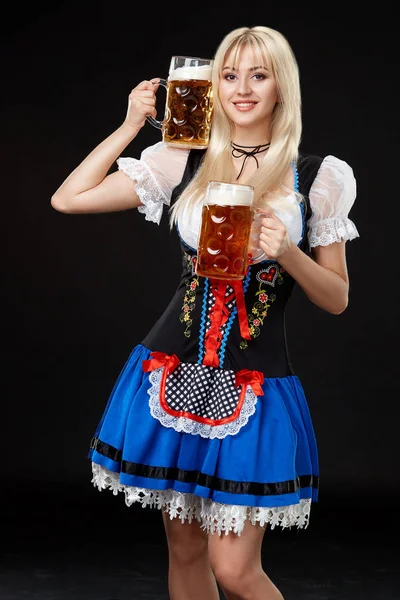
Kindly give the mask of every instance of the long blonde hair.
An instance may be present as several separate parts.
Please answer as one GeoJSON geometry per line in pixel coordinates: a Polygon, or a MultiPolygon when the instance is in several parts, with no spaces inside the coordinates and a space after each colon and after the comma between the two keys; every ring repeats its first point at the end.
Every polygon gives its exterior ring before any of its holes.
{"type": "MultiPolygon", "coordinates": [[[[293,161],[297,160],[302,128],[301,115],[301,97],[298,67],[294,54],[287,40],[280,32],[264,26],[238,28],[227,34],[218,47],[214,59],[212,79],[213,90],[218,90],[222,70],[227,55],[231,53],[236,60],[242,48],[247,47],[252,49],[256,57],[262,59],[272,72],[277,84],[278,100],[272,114],[270,147],[260,167],[246,184],[254,186],[254,206],[265,206],[268,202],[268,194],[276,190],[283,182],[293,161]]],[[[170,222],[171,228],[185,208],[190,208],[202,200],[207,185],[210,180],[226,182],[234,182],[236,176],[232,162],[231,143],[234,125],[223,109],[218,93],[213,93],[213,113],[212,130],[209,145],[204,155],[201,166],[170,210],[170,222]]]]}

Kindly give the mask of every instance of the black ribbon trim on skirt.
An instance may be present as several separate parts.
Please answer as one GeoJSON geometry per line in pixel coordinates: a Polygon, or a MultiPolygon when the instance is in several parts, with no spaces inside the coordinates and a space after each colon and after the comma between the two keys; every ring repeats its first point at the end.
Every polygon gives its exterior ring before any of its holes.
{"type": "Polygon", "coordinates": [[[161,480],[173,480],[185,483],[194,483],[204,487],[219,491],[233,494],[252,495],[259,496],[280,495],[294,493],[301,488],[312,487],[317,490],[319,486],[319,477],[311,474],[299,476],[295,480],[291,480],[275,483],[241,482],[219,478],[196,471],[188,471],[179,469],[176,467],[156,467],[122,460],[122,452],[96,438],[93,438],[89,447],[102,455],[112,460],[121,464],[121,472],[130,475],[161,480]]]}

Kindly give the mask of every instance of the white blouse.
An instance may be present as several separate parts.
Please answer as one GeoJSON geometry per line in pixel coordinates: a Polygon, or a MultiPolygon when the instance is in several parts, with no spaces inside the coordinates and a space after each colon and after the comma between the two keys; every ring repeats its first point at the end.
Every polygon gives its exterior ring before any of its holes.
{"type": "MultiPolygon", "coordinates": [[[[360,236],[356,227],[348,216],[356,197],[356,181],[351,167],[345,161],[328,154],[323,160],[309,191],[309,198],[312,214],[307,223],[307,234],[310,247],[323,246],[342,240],[348,241],[360,236]]],[[[169,206],[173,189],[181,182],[187,160],[189,150],[168,146],[163,142],[158,142],[142,151],[140,158],[122,157],[117,159],[118,168],[128,175],[135,183],[135,190],[143,205],[138,207],[139,212],[144,213],[146,220],[160,224],[164,205],[169,206]]],[[[274,214],[283,221],[293,242],[299,244],[302,234],[302,216],[300,206],[295,193],[286,196],[286,202],[279,201],[279,206],[272,206],[274,214]]],[[[201,203],[198,203],[190,217],[184,211],[177,221],[180,235],[185,243],[192,248],[196,249],[201,219],[201,203]]]]}

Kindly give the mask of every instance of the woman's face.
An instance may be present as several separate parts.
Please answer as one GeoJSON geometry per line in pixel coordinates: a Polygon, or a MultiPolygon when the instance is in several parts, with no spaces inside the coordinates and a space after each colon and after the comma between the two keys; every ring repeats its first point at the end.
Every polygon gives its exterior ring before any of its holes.
{"type": "Polygon", "coordinates": [[[237,128],[255,129],[261,125],[263,129],[270,123],[272,113],[278,98],[277,82],[266,64],[260,64],[260,60],[256,59],[251,48],[243,47],[237,59],[237,64],[233,65],[228,53],[223,64],[219,88],[219,96],[225,111],[237,128]]]}

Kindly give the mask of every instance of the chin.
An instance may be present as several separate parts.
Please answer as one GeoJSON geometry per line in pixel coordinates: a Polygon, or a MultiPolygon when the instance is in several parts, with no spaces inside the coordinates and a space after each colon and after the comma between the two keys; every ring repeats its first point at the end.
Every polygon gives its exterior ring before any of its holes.
{"type": "Polygon", "coordinates": [[[250,127],[259,124],[259,119],[250,118],[245,116],[241,116],[241,118],[237,118],[237,115],[236,118],[232,118],[234,125],[241,127],[250,127]]]}

